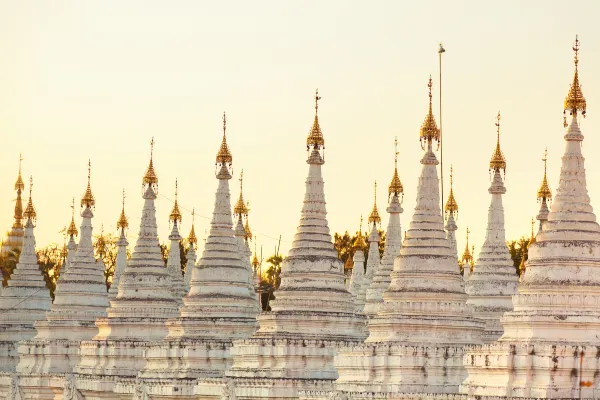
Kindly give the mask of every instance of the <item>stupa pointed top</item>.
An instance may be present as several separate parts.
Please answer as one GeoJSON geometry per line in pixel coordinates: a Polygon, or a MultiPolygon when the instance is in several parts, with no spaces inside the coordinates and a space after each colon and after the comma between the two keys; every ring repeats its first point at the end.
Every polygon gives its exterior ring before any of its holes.
{"type": "Polygon", "coordinates": [[[428,113],[420,129],[420,138],[423,148],[424,143],[427,143],[427,148],[430,149],[433,141],[440,141],[440,131],[437,126],[435,119],[433,115],[432,106],[432,80],[430,75],[428,83],[429,95],[429,106],[428,113]]]}
{"type": "Polygon", "coordinates": [[[187,240],[191,247],[195,246],[197,243],[197,238],[195,233],[195,229],[194,225],[195,221],[195,209],[193,209],[192,212],[192,226],[189,234],[187,240]]]}
{"type": "Polygon", "coordinates": [[[586,100],[583,95],[578,76],[578,62],[579,42],[577,35],[573,46],[574,56],[574,62],[575,68],[573,80],[569,91],[564,103],[564,127],[567,127],[566,116],[566,112],[575,117],[579,111],[585,118],[586,112],[586,100]]]}
{"type": "Polygon", "coordinates": [[[152,137],[151,144],[151,149],[149,165],[143,178],[143,186],[147,185],[156,188],[158,184],[158,178],[155,172],[153,162],[153,152],[155,141],[154,142],[154,137],[152,137]]]}
{"type": "Polygon", "coordinates": [[[544,174],[542,182],[537,192],[537,197],[539,201],[550,200],[552,197],[552,193],[549,186],[547,179],[547,149],[545,149],[544,156],[542,160],[544,163],[544,174]]]}
{"type": "Polygon", "coordinates": [[[69,226],[66,232],[68,236],[73,237],[78,236],[78,230],[75,224],[74,217],[75,203],[75,199],[73,196],[71,208],[72,208],[72,218],[69,226]]]}
{"type": "Polygon", "coordinates": [[[363,217],[361,213],[360,220],[360,225],[357,237],[355,240],[354,245],[354,249],[364,251],[365,248],[366,250],[366,244],[363,237],[362,233],[362,229],[363,217]]]}
{"type": "Polygon", "coordinates": [[[223,135],[222,142],[216,157],[216,163],[221,165],[228,164],[232,164],[232,155],[228,146],[226,139],[226,114],[224,111],[223,116],[223,135]]]}
{"type": "Polygon", "coordinates": [[[18,177],[15,183],[15,187],[14,185],[16,191],[23,191],[25,187],[24,184],[22,177],[22,172],[21,168],[22,162],[23,160],[22,155],[20,152],[19,159],[19,164],[18,177]]]}
{"type": "Polygon", "coordinates": [[[401,182],[399,177],[397,167],[398,157],[397,144],[398,146],[397,136],[394,141],[395,149],[395,154],[394,161],[395,165],[394,174],[391,182],[388,189],[389,196],[398,195],[403,194],[403,186],[401,182]]]}
{"type": "Polygon", "coordinates": [[[462,256],[462,262],[465,264],[470,263],[468,264],[473,264],[473,257],[471,251],[470,253],[469,244],[469,237],[470,231],[468,227],[466,229],[466,244],[465,249],[462,256]]]}
{"type": "Polygon", "coordinates": [[[91,208],[95,206],[95,199],[92,192],[91,187],[91,160],[89,160],[88,163],[88,181],[86,190],[81,200],[81,207],[87,208],[91,208]]]}
{"type": "Polygon", "coordinates": [[[255,271],[256,271],[260,263],[257,257],[256,243],[256,239],[255,237],[254,249],[254,253],[252,261],[252,265],[255,271]]]}
{"type": "Polygon", "coordinates": [[[455,218],[457,214],[459,209],[453,191],[453,167],[451,164],[450,171],[450,189],[447,201],[444,208],[447,215],[451,214],[455,218]]]}
{"type": "Polygon", "coordinates": [[[502,151],[500,147],[500,122],[501,116],[499,111],[496,118],[496,122],[495,124],[497,128],[497,141],[495,150],[490,161],[490,171],[498,171],[503,170],[504,174],[506,170],[506,161],[502,151]]]}
{"type": "Polygon", "coordinates": [[[32,178],[30,175],[29,198],[28,203],[24,212],[23,213],[23,217],[29,221],[30,219],[33,224],[35,222],[37,215],[36,211],[33,205],[32,198],[32,189],[33,185],[32,178]]]}
{"type": "Polygon", "coordinates": [[[182,220],[182,215],[179,208],[178,203],[178,182],[176,178],[175,187],[175,197],[174,204],[173,208],[169,217],[169,221],[174,222],[172,223],[176,224],[182,220]]]}
{"type": "Polygon", "coordinates": [[[234,214],[236,214],[241,217],[241,216],[245,215],[247,216],[249,211],[243,197],[243,168],[240,173],[240,179],[239,177],[240,185],[240,194],[238,200],[235,205],[234,208],[234,214]]]}
{"type": "Polygon", "coordinates": [[[125,200],[125,191],[123,188],[122,201],[122,210],[119,218],[117,222],[117,228],[119,228],[123,230],[128,228],[128,219],[125,214],[124,206],[125,200]]]}
{"type": "Polygon", "coordinates": [[[377,204],[377,183],[375,180],[374,187],[374,205],[372,210],[369,216],[368,221],[369,223],[380,224],[381,222],[381,218],[378,211],[377,204]]]}
{"type": "Polygon", "coordinates": [[[313,149],[314,150],[319,150],[320,148],[324,148],[324,138],[319,124],[318,115],[318,101],[322,98],[319,96],[318,89],[316,89],[314,98],[315,102],[315,115],[313,124],[311,129],[307,138],[307,150],[313,149]]]}
{"type": "Polygon", "coordinates": [[[536,242],[536,238],[534,232],[535,219],[532,216],[531,221],[531,231],[530,240],[528,246],[528,248],[534,243],[536,242]]]}

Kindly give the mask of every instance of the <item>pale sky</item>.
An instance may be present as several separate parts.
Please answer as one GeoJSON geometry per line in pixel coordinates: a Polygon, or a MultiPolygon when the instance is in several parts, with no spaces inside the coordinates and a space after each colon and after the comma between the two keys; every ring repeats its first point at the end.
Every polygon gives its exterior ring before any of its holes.
{"type": "MultiPolygon", "coordinates": [[[[413,213],[420,163],[419,128],[427,112],[427,78],[434,75],[434,110],[439,124],[437,43],[444,43],[443,119],[446,195],[450,162],[455,166],[455,196],[460,207],[458,223],[459,253],[464,247],[464,231],[468,224],[477,250],[483,243],[490,199],[488,163],[495,146],[495,115],[502,111],[501,145],[508,163],[504,201],[507,239],[529,234],[531,217],[537,214],[536,192],[543,175],[542,153],[547,145],[549,154],[548,172],[551,189],[556,191],[563,147],[562,109],[573,76],[572,44],[577,33],[581,42],[580,77],[589,115],[581,124],[589,190],[593,206],[600,202],[600,160],[593,155],[600,146],[598,104],[600,60],[600,2],[582,0],[569,5],[561,1],[299,1],[1,1],[0,11],[0,227],[11,228],[19,152],[23,152],[23,178],[34,177],[34,202],[38,211],[37,246],[63,241],[59,231],[70,222],[72,196],[79,200],[85,189],[88,159],[92,159],[92,188],[97,200],[94,229],[115,232],[123,188],[127,191],[126,212],[130,219],[130,240],[137,236],[142,205],[141,180],[149,159],[149,141],[155,136],[155,167],[160,180],[157,216],[161,241],[167,241],[175,178],[179,179],[179,202],[186,209],[196,208],[196,231],[202,240],[212,212],[217,181],[214,176],[215,156],[221,140],[221,114],[228,112],[228,140],[233,156],[232,204],[238,197],[239,171],[245,169],[244,197],[251,202],[250,223],[267,257],[282,234],[282,250],[286,255],[298,224],[307,172],[305,140],[314,115],[313,94],[317,86],[322,97],[319,114],[326,145],[326,163],[323,167],[329,223],[332,232],[358,229],[360,213],[368,215],[373,203],[373,180],[379,181],[378,204],[386,228],[385,197],[393,172],[394,136],[399,140],[399,173],[405,189],[403,228],[407,227],[413,213]]],[[[181,231],[186,237],[190,229],[191,215],[185,212],[181,231]]]]}

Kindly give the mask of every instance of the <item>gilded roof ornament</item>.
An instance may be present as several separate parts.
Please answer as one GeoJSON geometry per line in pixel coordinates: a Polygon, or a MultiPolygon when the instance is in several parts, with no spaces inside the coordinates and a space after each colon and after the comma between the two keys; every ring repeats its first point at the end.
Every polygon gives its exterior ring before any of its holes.
{"type": "Polygon", "coordinates": [[[388,189],[389,196],[403,194],[403,186],[400,180],[397,169],[398,155],[399,154],[397,150],[398,142],[396,137],[394,142],[395,148],[395,156],[394,158],[395,168],[393,177],[388,189]]]}
{"type": "Polygon", "coordinates": [[[252,265],[255,271],[257,270],[260,264],[260,263],[257,257],[256,244],[256,239],[255,237],[254,249],[254,253],[252,261],[252,265]]]}
{"type": "Polygon", "coordinates": [[[469,234],[471,233],[468,227],[467,226],[466,233],[466,244],[465,249],[462,255],[462,260],[463,264],[469,263],[472,264],[473,262],[473,258],[471,253],[469,249],[469,234]]]}
{"type": "Polygon", "coordinates": [[[536,242],[536,238],[534,233],[534,229],[535,221],[533,217],[532,216],[531,223],[531,233],[530,240],[528,246],[528,248],[534,243],[536,242]]]}
{"type": "Polygon", "coordinates": [[[77,228],[75,224],[74,217],[75,203],[75,199],[73,196],[71,208],[72,208],[72,218],[69,226],[66,232],[70,237],[78,236],[78,232],[77,228]]]}
{"type": "Polygon", "coordinates": [[[95,199],[92,192],[91,187],[91,160],[89,160],[88,163],[88,181],[86,190],[81,200],[81,207],[91,208],[95,206],[95,199]]]}
{"type": "Polygon", "coordinates": [[[232,155],[228,146],[226,139],[226,114],[224,111],[223,116],[223,135],[222,142],[216,157],[216,163],[224,165],[225,164],[232,164],[232,155]]]}
{"type": "Polygon", "coordinates": [[[158,178],[155,172],[153,162],[153,152],[155,141],[154,142],[154,137],[152,137],[151,144],[151,151],[149,164],[145,174],[143,178],[143,185],[157,186],[158,184],[158,178]]]}
{"type": "Polygon", "coordinates": [[[251,229],[249,225],[249,221],[248,217],[246,217],[246,221],[244,225],[245,237],[246,240],[252,240],[252,233],[251,229]]]}
{"type": "Polygon", "coordinates": [[[373,223],[380,224],[381,222],[381,218],[378,211],[377,206],[377,184],[375,180],[374,189],[374,205],[372,210],[369,216],[368,221],[369,223],[373,223]]]}
{"type": "Polygon", "coordinates": [[[365,250],[366,248],[366,243],[364,240],[362,233],[362,229],[363,217],[361,213],[360,222],[360,226],[357,237],[355,240],[354,245],[354,249],[357,250],[365,250]]]}
{"type": "Polygon", "coordinates": [[[552,193],[548,183],[547,176],[547,149],[545,149],[544,156],[542,159],[544,163],[544,174],[542,182],[537,192],[537,198],[541,201],[546,200],[550,200],[552,197],[552,193]]]}
{"type": "Polygon", "coordinates": [[[123,188],[122,199],[122,210],[119,218],[117,222],[117,228],[123,229],[123,230],[128,228],[128,219],[125,214],[124,208],[125,200],[125,191],[123,188]]]}
{"type": "Polygon", "coordinates": [[[240,180],[240,194],[238,199],[234,207],[234,214],[236,214],[240,216],[245,215],[247,216],[249,211],[246,204],[245,203],[243,197],[243,170],[242,168],[240,175],[239,182],[240,180]]]}
{"type": "Polygon", "coordinates": [[[456,201],[455,197],[453,193],[453,167],[451,164],[450,171],[450,190],[447,201],[445,205],[445,210],[446,214],[452,214],[456,216],[458,212],[458,205],[456,201]]]}
{"type": "Polygon", "coordinates": [[[323,97],[319,96],[318,89],[316,89],[314,98],[315,102],[315,116],[313,124],[306,141],[308,151],[312,146],[314,150],[319,150],[322,146],[324,149],[324,138],[320,126],[318,118],[318,101],[323,97]]]}
{"type": "Polygon", "coordinates": [[[21,169],[23,158],[22,159],[22,155],[20,152],[19,159],[19,164],[18,177],[16,183],[15,181],[15,186],[14,186],[16,191],[23,191],[25,187],[24,184],[22,177],[21,169]]]}
{"type": "Polygon", "coordinates": [[[578,76],[578,62],[579,42],[577,35],[573,48],[574,54],[574,58],[575,70],[572,84],[564,103],[564,109],[563,114],[564,118],[564,127],[567,127],[566,116],[566,112],[568,111],[570,115],[576,116],[579,110],[584,117],[586,116],[586,100],[583,95],[578,76]]]}
{"type": "Polygon", "coordinates": [[[500,122],[501,116],[499,111],[496,118],[497,122],[495,124],[497,128],[497,141],[495,150],[490,160],[490,171],[498,171],[503,170],[504,174],[506,170],[506,161],[502,151],[500,147],[500,122]]]}
{"type": "Polygon", "coordinates": [[[195,209],[193,209],[192,212],[192,226],[189,234],[187,240],[190,245],[196,245],[197,243],[197,238],[195,233],[195,229],[194,225],[195,221],[195,209]]]}
{"type": "Polygon", "coordinates": [[[23,211],[23,216],[25,219],[29,219],[33,221],[35,221],[37,216],[37,214],[32,201],[32,191],[33,183],[32,178],[30,175],[29,184],[30,182],[29,191],[29,198],[28,203],[24,212],[23,211]]]}
{"type": "Polygon", "coordinates": [[[182,215],[179,208],[178,203],[178,182],[176,178],[175,187],[175,197],[174,204],[173,208],[169,217],[169,221],[170,221],[174,223],[181,222],[182,218],[182,215]]]}
{"type": "Polygon", "coordinates": [[[432,110],[432,80],[430,75],[428,83],[429,95],[429,108],[428,113],[420,129],[420,140],[423,149],[426,142],[429,148],[434,140],[438,142],[439,146],[440,136],[440,131],[437,126],[432,110]]]}

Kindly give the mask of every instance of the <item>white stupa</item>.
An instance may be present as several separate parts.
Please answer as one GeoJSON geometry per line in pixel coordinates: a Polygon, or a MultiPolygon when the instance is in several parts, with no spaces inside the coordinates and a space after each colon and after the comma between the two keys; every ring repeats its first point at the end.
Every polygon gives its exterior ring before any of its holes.
{"type": "Polygon", "coordinates": [[[460,390],[473,399],[489,396],[531,398],[571,398],[590,399],[598,396],[598,349],[600,342],[600,229],[591,205],[586,185],[586,174],[581,150],[584,137],[580,131],[578,118],[586,113],[586,101],[582,93],[578,76],[578,62],[579,40],[575,40],[575,74],[564,108],[573,116],[565,136],[565,146],[559,182],[549,215],[534,243],[530,246],[526,273],[518,288],[518,294],[513,297],[514,310],[505,314],[502,320],[504,334],[497,343],[473,347],[465,357],[465,365],[470,373],[460,390]]]}
{"type": "Polygon", "coordinates": [[[404,193],[402,184],[399,178],[397,166],[398,156],[397,146],[398,142],[396,137],[395,144],[395,167],[393,177],[388,189],[388,196],[389,204],[387,210],[390,216],[386,232],[384,251],[381,261],[374,274],[371,284],[366,293],[366,301],[364,312],[368,317],[373,317],[377,312],[379,305],[383,303],[383,294],[389,286],[395,258],[400,254],[402,238],[400,215],[403,211],[401,206],[403,199],[404,193]]]}
{"type": "Polygon", "coordinates": [[[467,303],[473,305],[476,316],[487,322],[482,340],[486,342],[494,342],[502,335],[503,331],[500,320],[504,313],[513,309],[511,298],[516,292],[518,277],[506,243],[504,223],[504,210],[502,202],[502,196],[506,191],[501,174],[506,169],[506,161],[500,147],[500,113],[498,113],[496,125],[497,129],[497,145],[490,162],[490,171],[493,175],[492,183],[488,191],[492,196],[488,214],[486,237],[472,272],[465,286],[465,290],[469,297],[467,303]]]}
{"type": "Polygon", "coordinates": [[[233,229],[229,185],[232,168],[232,157],[226,141],[224,116],[223,140],[216,159],[218,185],[210,230],[202,256],[192,276],[190,292],[183,299],[184,304],[179,317],[169,320],[166,325],[169,330],[166,340],[149,348],[147,355],[148,363],[139,375],[151,398],[167,397],[194,396],[197,379],[207,377],[222,377],[226,368],[231,365],[230,349],[233,339],[249,337],[255,332],[257,309],[255,296],[247,289],[252,275],[240,256],[240,249],[245,229],[239,224],[242,238],[235,238],[233,229]]]}
{"type": "Polygon", "coordinates": [[[14,372],[19,361],[19,356],[17,350],[17,342],[31,338],[36,334],[34,323],[45,318],[45,313],[50,310],[51,302],[50,294],[39,268],[35,247],[34,228],[37,214],[32,201],[32,181],[30,178],[30,190],[29,201],[22,215],[25,222],[22,249],[18,262],[8,282],[8,286],[0,293],[0,390],[6,390],[7,385],[5,373],[14,372]]]}
{"type": "Polygon", "coordinates": [[[190,290],[192,275],[197,259],[196,253],[197,239],[195,232],[195,211],[193,208],[192,213],[192,226],[189,234],[187,240],[189,248],[186,254],[186,259],[187,259],[185,272],[184,275],[184,281],[186,289],[186,294],[190,290]]]}
{"type": "MultiPolygon", "coordinates": [[[[412,398],[423,398],[428,394],[444,394],[457,393],[459,385],[467,374],[462,364],[464,345],[479,342],[483,323],[472,315],[472,308],[466,304],[467,297],[463,288],[462,279],[456,266],[456,258],[446,237],[440,206],[439,185],[436,166],[438,161],[433,151],[433,141],[439,141],[440,135],[433,116],[431,102],[431,78],[429,84],[429,112],[422,126],[420,136],[425,153],[421,161],[423,166],[418,185],[415,210],[399,255],[396,259],[390,285],[383,297],[384,301],[375,317],[369,320],[369,336],[365,343],[343,349],[336,358],[335,364],[339,373],[334,398],[407,398],[412,393],[419,393],[412,398]]],[[[312,393],[312,397],[325,398],[327,394],[312,393]]]]}
{"type": "Polygon", "coordinates": [[[364,249],[367,247],[363,237],[362,229],[363,218],[361,214],[360,222],[360,226],[357,237],[353,245],[354,249],[353,264],[352,275],[351,275],[349,291],[355,299],[359,293],[363,286],[365,271],[364,265],[365,259],[364,249]]]}
{"type": "Polygon", "coordinates": [[[459,208],[453,191],[453,168],[451,164],[450,173],[450,189],[446,203],[444,207],[446,222],[445,228],[447,233],[446,236],[450,243],[451,250],[456,257],[458,264],[458,253],[456,237],[456,232],[458,228],[456,224],[456,220],[458,213],[459,208]]]}
{"type": "MultiPolygon", "coordinates": [[[[142,187],[144,202],[139,233],[132,256],[120,277],[117,297],[111,301],[107,312],[109,316],[96,319],[98,333],[94,337],[82,342],[80,348],[81,360],[74,370],[76,389],[86,398],[110,394],[111,398],[131,395],[137,390],[136,383],[137,374],[146,365],[146,348],[161,340],[169,333],[164,323],[169,319],[178,316],[178,304],[171,294],[171,281],[163,261],[157,235],[155,201],[158,189],[158,179],[155,172],[151,153],[150,162],[144,178],[142,187]]],[[[154,139],[151,144],[153,149],[154,139]]]]}
{"type": "Polygon", "coordinates": [[[18,176],[13,189],[16,191],[16,195],[14,211],[14,222],[11,228],[7,233],[7,236],[2,241],[0,248],[0,254],[3,256],[15,255],[16,252],[21,251],[24,243],[23,207],[21,195],[25,187],[22,177],[21,166],[23,159],[21,153],[19,156],[19,165],[18,176]]]}
{"type": "Polygon", "coordinates": [[[183,298],[188,292],[186,289],[183,275],[181,269],[181,263],[180,242],[182,238],[179,233],[178,225],[182,220],[182,215],[180,211],[177,198],[178,194],[178,185],[176,179],[175,188],[175,198],[173,208],[169,216],[169,221],[173,224],[170,236],[169,235],[170,244],[167,262],[167,269],[171,278],[172,292],[174,298],[181,303],[183,302],[183,298]]]}
{"type": "Polygon", "coordinates": [[[73,197],[71,206],[72,210],[72,218],[66,233],[70,237],[67,246],[67,258],[60,271],[61,275],[65,274],[68,270],[69,266],[73,261],[76,254],[77,246],[75,239],[78,235],[78,231],[74,220],[75,198],[73,197]]]}
{"type": "Polygon", "coordinates": [[[117,244],[118,248],[117,253],[113,278],[108,293],[109,302],[115,299],[118,293],[118,287],[121,276],[127,265],[127,247],[129,243],[126,238],[125,230],[128,229],[129,225],[128,219],[125,214],[124,206],[125,202],[125,193],[123,190],[123,201],[121,214],[117,222],[117,227],[120,231],[120,235],[117,244]]]}
{"type": "MultiPolygon", "coordinates": [[[[232,349],[233,367],[225,373],[230,380],[223,381],[222,392],[238,398],[272,398],[297,397],[299,390],[331,388],[338,375],[332,360],[340,345],[361,342],[361,327],[364,323],[364,318],[353,313],[354,305],[350,293],[345,289],[343,267],[331,240],[326,214],[324,187],[321,171],[324,160],[321,152],[324,145],[324,141],[317,114],[307,140],[309,172],[306,181],[306,190],[298,229],[288,255],[283,262],[281,273],[281,285],[275,293],[275,300],[270,303],[272,311],[262,313],[259,317],[260,329],[249,339],[235,341],[232,349]]],[[[202,380],[198,387],[198,395],[203,396],[221,396],[221,392],[214,392],[214,381],[202,380]]],[[[317,92],[315,110],[318,110],[319,97],[317,92]]]]}
{"type": "Polygon", "coordinates": [[[544,157],[541,159],[544,163],[544,175],[540,187],[537,192],[537,198],[540,203],[540,209],[536,219],[539,221],[539,226],[538,233],[542,231],[543,226],[548,219],[549,210],[548,205],[552,198],[552,194],[547,178],[547,148],[544,153],[544,157]]]}

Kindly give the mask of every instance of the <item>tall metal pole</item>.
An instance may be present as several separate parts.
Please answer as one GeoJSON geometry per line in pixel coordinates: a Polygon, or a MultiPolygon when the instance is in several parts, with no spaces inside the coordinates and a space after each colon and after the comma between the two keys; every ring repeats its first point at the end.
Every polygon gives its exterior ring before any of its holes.
{"type": "Polygon", "coordinates": [[[442,116],[442,54],[445,50],[440,42],[438,50],[439,64],[439,108],[440,130],[440,172],[441,180],[440,178],[441,186],[441,210],[443,215],[444,209],[444,185],[443,162],[443,143],[442,116]]]}

